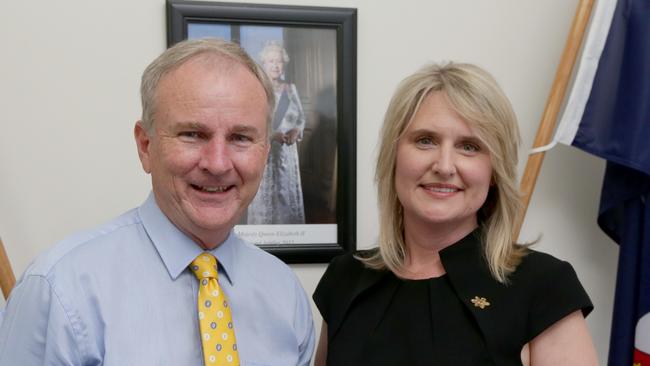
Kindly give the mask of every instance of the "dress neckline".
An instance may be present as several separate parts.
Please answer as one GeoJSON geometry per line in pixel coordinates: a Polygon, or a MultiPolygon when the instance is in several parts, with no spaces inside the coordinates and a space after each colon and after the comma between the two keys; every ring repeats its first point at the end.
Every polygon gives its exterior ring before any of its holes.
{"type": "Polygon", "coordinates": [[[441,276],[418,279],[401,278],[393,274],[393,276],[400,282],[405,283],[409,283],[430,282],[438,282],[446,279],[448,275],[449,274],[445,273],[441,275],[441,276]]]}

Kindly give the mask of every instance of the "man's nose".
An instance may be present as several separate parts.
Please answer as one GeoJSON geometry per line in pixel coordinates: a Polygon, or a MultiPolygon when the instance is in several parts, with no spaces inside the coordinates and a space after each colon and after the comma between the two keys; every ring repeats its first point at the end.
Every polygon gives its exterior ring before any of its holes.
{"type": "Polygon", "coordinates": [[[210,173],[210,174],[217,175],[222,174],[232,169],[233,167],[231,152],[227,144],[223,139],[213,138],[204,146],[201,152],[201,158],[199,164],[199,168],[210,173]]]}

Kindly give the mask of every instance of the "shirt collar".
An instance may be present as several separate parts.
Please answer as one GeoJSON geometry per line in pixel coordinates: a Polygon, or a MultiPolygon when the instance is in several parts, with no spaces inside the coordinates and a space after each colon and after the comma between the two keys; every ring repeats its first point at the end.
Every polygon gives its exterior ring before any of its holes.
{"type": "Polygon", "coordinates": [[[209,251],[212,254],[218,259],[218,268],[220,273],[225,274],[225,276],[232,286],[235,281],[236,266],[235,264],[238,250],[241,244],[239,238],[232,229],[225,241],[215,248],[209,251]]]}
{"type": "MultiPolygon", "coordinates": [[[[150,193],[145,202],[139,207],[138,212],[143,224],[144,228],[166,267],[170,276],[174,281],[183,272],[196,257],[204,251],[201,247],[196,244],[193,240],[177,228],[164,214],[157,204],[153,193],[150,193]]],[[[217,258],[219,265],[219,272],[223,274],[230,283],[234,285],[234,269],[239,239],[232,229],[225,241],[209,252],[217,258]]]]}

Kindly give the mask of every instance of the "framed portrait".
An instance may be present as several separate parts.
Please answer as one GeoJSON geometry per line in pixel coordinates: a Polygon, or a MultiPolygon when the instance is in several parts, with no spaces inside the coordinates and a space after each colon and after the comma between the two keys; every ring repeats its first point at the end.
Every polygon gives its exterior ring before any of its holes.
{"type": "Polygon", "coordinates": [[[238,43],[263,69],[273,84],[276,100],[272,121],[269,156],[259,190],[235,229],[240,236],[289,263],[327,262],[336,255],[356,248],[356,9],[168,0],[167,5],[168,47],[184,39],[221,38],[238,43]]]}

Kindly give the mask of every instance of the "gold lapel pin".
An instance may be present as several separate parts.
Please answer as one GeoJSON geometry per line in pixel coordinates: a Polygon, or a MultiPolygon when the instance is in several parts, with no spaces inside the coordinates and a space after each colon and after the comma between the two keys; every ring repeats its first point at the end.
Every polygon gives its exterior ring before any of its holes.
{"type": "Polygon", "coordinates": [[[471,301],[475,307],[477,307],[481,309],[484,309],[485,307],[490,306],[490,304],[487,300],[487,299],[483,297],[475,296],[471,301]]]}

